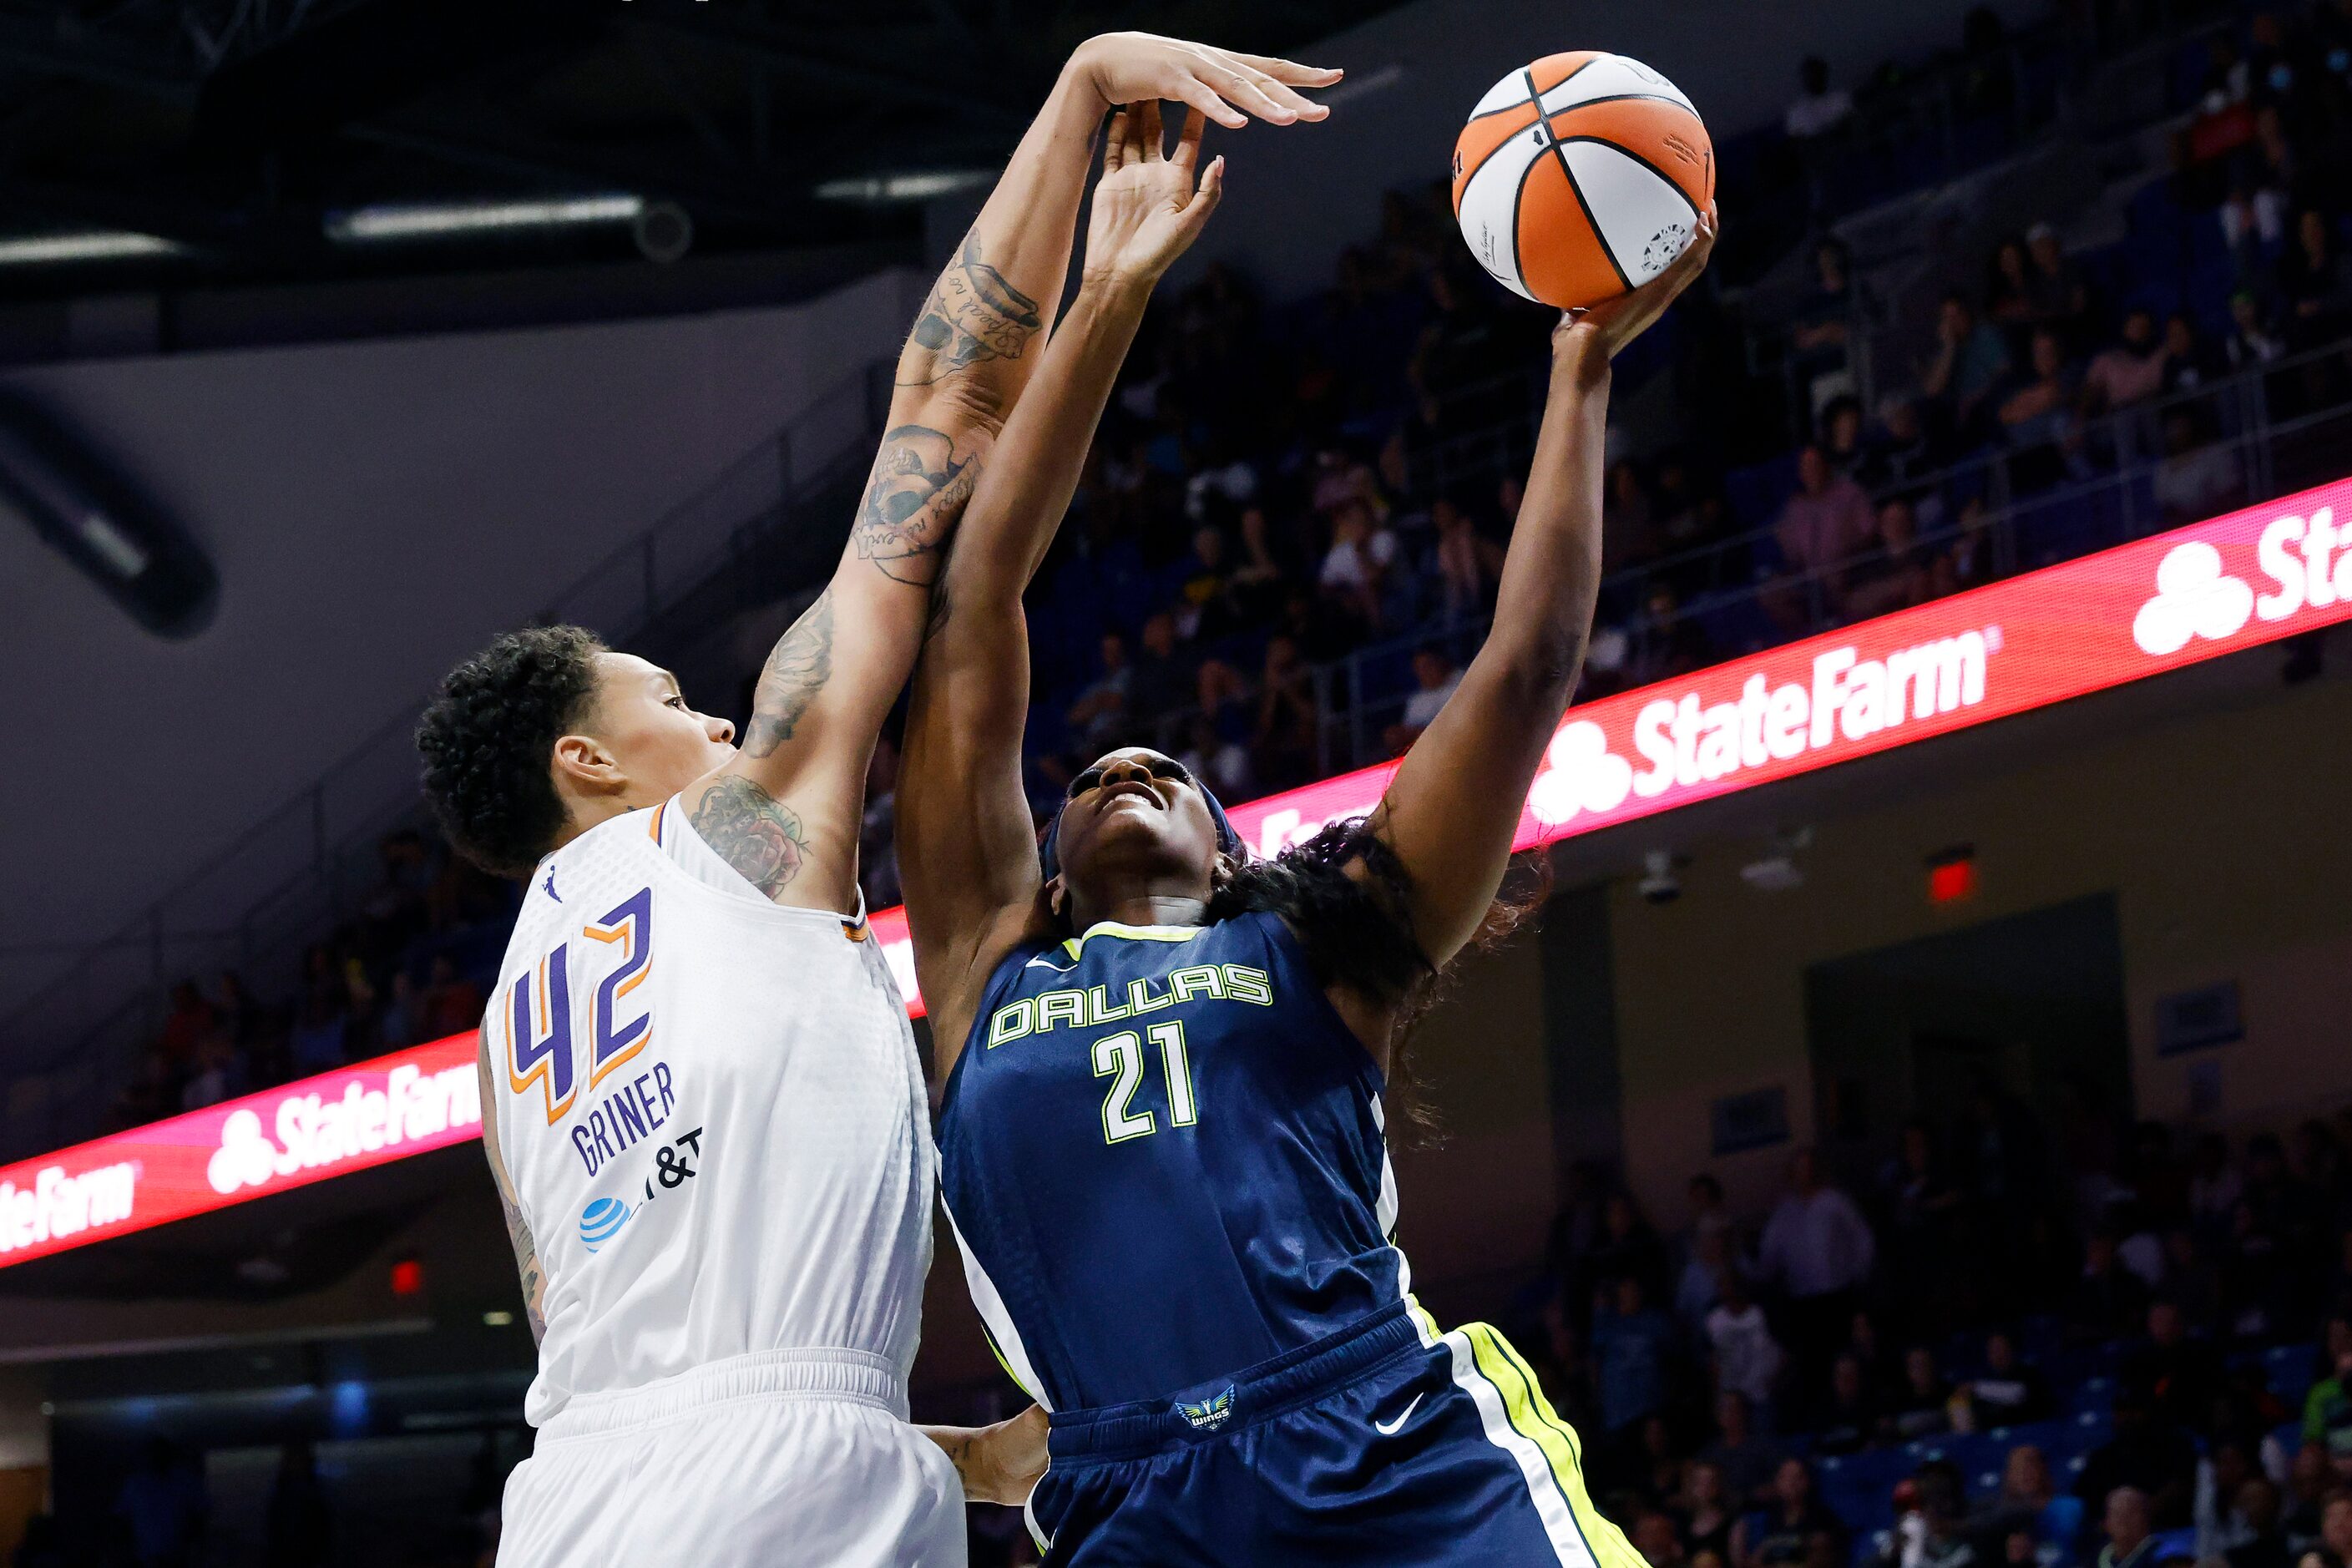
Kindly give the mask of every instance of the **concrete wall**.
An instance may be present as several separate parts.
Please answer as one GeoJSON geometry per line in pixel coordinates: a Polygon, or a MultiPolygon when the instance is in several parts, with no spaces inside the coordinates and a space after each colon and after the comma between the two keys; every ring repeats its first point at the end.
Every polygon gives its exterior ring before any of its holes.
{"type": "Polygon", "coordinates": [[[1811,964],[2112,889],[2120,922],[2137,1112],[2172,1121],[2189,1115],[2191,1070],[2217,1075],[2216,1123],[2244,1126],[2326,1112],[2352,1095],[2352,844],[2341,800],[2352,771],[2352,683],[2332,681],[2274,693],[2256,706],[2200,715],[1885,810],[1820,821],[1800,889],[1765,896],[1740,884],[1737,851],[1697,852],[1678,902],[1652,907],[1622,882],[1612,890],[1617,1015],[1630,1175],[1636,1192],[1662,1224],[1680,1224],[1687,1176],[1704,1167],[1718,1173],[1738,1205],[1759,1206],[1774,1190],[1786,1146],[1719,1158],[1709,1154],[1709,1105],[1718,1096],[1784,1085],[1795,1140],[1814,1132],[1803,976],[1811,964]],[[2246,1038],[2185,1056],[2157,1055],[2153,1013],[2158,997],[2233,978],[2242,986],[2246,1038]],[[1982,883],[1973,900],[1937,907],[1925,895],[1924,858],[1953,842],[1973,842],[1982,883]]]}
{"type": "MultiPolygon", "coordinates": [[[[24,528],[0,525],[0,638],[11,676],[0,699],[13,806],[0,837],[0,946],[100,937],[431,687],[449,664],[494,632],[518,622],[829,391],[896,347],[923,282],[894,269],[801,306],[627,322],[54,365],[0,376],[0,386],[45,405],[194,533],[218,563],[224,584],[217,620],[184,644],[150,637],[24,528]]],[[[0,1011],[40,963],[0,962],[0,1011]]]]}

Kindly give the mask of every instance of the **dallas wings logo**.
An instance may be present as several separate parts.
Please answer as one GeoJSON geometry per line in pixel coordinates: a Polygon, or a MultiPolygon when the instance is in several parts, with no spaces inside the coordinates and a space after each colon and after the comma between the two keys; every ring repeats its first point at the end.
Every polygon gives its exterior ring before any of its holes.
{"type": "Polygon", "coordinates": [[[1213,1430],[1223,1424],[1231,1415],[1235,1389],[1230,1384],[1226,1389],[1210,1400],[1198,1404],[1177,1401],[1174,1407],[1194,1429],[1213,1430]]]}

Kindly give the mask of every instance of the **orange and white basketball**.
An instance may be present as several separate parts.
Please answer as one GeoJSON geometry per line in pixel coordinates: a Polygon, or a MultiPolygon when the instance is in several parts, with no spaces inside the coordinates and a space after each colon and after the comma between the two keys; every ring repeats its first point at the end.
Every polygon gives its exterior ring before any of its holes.
{"type": "Polygon", "coordinates": [[[1456,217],[1474,255],[1496,279],[1525,297],[1561,309],[1590,308],[1655,278],[1685,248],[1714,194],[1715,168],[1710,138],[1694,106],[1672,82],[1636,60],[1596,50],[1550,55],[1507,76],[1479,100],[1458,141],[1452,171],[1456,217]]]}

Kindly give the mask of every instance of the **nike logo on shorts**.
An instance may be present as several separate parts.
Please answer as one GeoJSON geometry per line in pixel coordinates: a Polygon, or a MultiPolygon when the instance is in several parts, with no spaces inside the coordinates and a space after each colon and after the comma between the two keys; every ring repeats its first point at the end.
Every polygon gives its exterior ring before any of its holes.
{"type": "Polygon", "coordinates": [[[1423,1396],[1417,1394],[1402,1413],[1391,1421],[1388,1422],[1376,1421],[1372,1423],[1377,1432],[1383,1436],[1395,1435],[1412,1415],[1423,1396]]]}

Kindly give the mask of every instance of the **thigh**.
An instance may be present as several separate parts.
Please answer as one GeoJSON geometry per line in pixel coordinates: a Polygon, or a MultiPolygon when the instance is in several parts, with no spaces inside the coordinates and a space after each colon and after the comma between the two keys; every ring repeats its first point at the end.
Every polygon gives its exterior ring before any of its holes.
{"type": "Polygon", "coordinates": [[[639,1431],[551,1446],[518,1469],[509,1484],[499,1567],[641,1568],[647,1563],[692,1563],[698,1568],[764,1568],[782,1561],[822,1563],[850,1568],[961,1568],[966,1560],[961,1489],[952,1466],[934,1444],[883,1412],[856,1405],[787,1400],[720,1406],[639,1431]]]}
{"type": "Polygon", "coordinates": [[[1460,1564],[1559,1563],[1580,1568],[1641,1568],[1622,1534],[1593,1510],[1581,1476],[1581,1446],[1551,1409],[1525,1363],[1494,1330],[1472,1324],[1317,1405],[1269,1424],[1260,1467],[1279,1506],[1268,1527],[1272,1560],[1303,1563],[1460,1564]]]}
{"type": "Polygon", "coordinates": [[[1048,1469],[1031,1499],[1030,1518],[1054,1568],[1127,1568],[1144,1563],[1158,1568],[1224,1568],[1264,1561],[1255,1545],[1259,1508],[1253,1479],[1226,1441],[1204,1444],[1138,1460],[1048,1469]]]}

